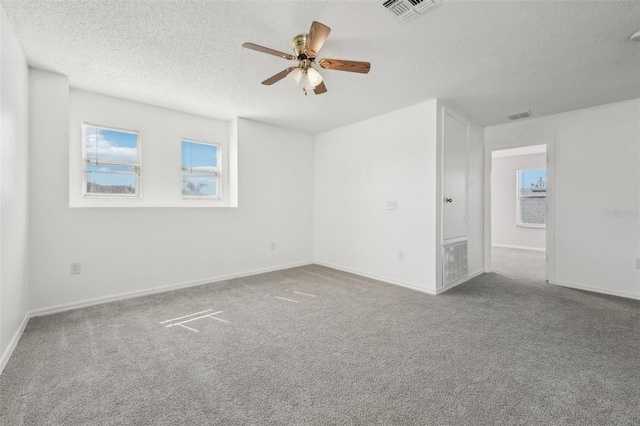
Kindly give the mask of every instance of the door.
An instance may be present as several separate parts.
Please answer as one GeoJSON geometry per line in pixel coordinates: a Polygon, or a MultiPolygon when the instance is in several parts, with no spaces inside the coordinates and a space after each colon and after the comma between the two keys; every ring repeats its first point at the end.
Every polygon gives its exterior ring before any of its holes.
{"type": "Polygon", "coordinates": [[[467,152],[468,124],[450,114],[445,109],[443,121],[443,235],[444,241],[467,236],[467,175],[467,152]]]}

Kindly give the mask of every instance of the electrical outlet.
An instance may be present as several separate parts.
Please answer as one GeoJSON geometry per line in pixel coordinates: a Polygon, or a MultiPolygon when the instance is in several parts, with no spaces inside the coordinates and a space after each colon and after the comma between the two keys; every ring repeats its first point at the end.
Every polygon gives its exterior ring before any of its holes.
{"type": "Polygon", "coordinates": [[[399,250],[398,253],[398,259],[400,260],[404,260],[404,252],[403,250],[399,250]]]}
{"type": "Polygon", "coordinates": [[[270,246],[270,250],[276,250],[276,244],[275,242],[271,242],[270,246]]]}
{"type": "Polygon", "coordinates": [[[77,261],[79,262],[71,262],[70,265],[70,274],[80,274],[81,272],[81,262],[77,261]]]}

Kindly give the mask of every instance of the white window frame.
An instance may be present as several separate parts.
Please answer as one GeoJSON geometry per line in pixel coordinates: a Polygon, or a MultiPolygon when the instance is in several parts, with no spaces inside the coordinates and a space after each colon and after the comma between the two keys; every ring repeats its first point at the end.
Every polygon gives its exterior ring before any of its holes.
{"type": "Polygon", "coordinates": [[[82,122],[82,196],[88,198],[142,198],[141,155],[141,131],[120,128],[87,122],[82,122]],[[137,145],[136,149],[137,163],[110,160],[98,161],[101,163],[111,165],[122,165],[135,167],[136,175],[136,180],[135,193],[131,194],[121,193],[87,193],[88,175],[87,165],[92,161],[87,156],[87,151],[86,128],[90,127],[134,134],[137,136],[137,145]]]}
{"type": "MultiPolygon", "coordinates": [[[[545,223],[543,224],[525,223],[521,221],[521,198],[544,198],[546,203],[547,194],[546,187],[545,188],[544,196],[521,196],[520,191],[521,175],[524,171],[528,170],[543,169],[541,167],[537,168],[533,168],[517,170],[516,177],[516,227],[546,229],[546,209],[545,212],[545,223]]],[[[546,167],[545,172],[546,174],[546,167]]]]}
{"type": "Polygon", "coordinates": [[[223,172],[222,164],[223,160],[223,149],[222,144],[196,140],[191,138],[184,137],[180,139],[180,192],[182,200],[223,200],[222,190],[223,186],[222,182],[223,176],[222,172],[223,172]],[[202,195],[184,195],[182,191],[182,171],[184,171],[182,165],[182,143],[184,142],[205,145],[216,147],[216,162],[217,166],[211,174],[215,175],[216,189],[216,196],[202,195]]]}

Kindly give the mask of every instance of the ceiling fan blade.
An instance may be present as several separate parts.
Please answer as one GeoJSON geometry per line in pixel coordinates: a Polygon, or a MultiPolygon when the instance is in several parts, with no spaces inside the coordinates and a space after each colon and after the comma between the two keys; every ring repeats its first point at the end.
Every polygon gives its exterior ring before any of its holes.
{"type": "Polygon", "coordinates": [[[321,59],[318,63],[322,68],[327,69],[342,71],[353,72],[367,74],[371,68],[371,64],[368,62],[353,61],[336,59],[321,59]]]}
{"type": "Polygon", "coordinates": [[[327,92],[327,89],[324,83],[325,82],[322,82],[314,88],[314,93],[317,95],[327,92]]]}
{"type": "Polygon", "coordinates": [[[297,68],[298,67],[290,67],[278,73],[267,79],[262,82],[263,85],[271,85],[279,81],[284,78],[291,72],[297,68]]]}
{"type": "Polygon", "coordinates": [[[315,57],[320,50],[328,36],[331,30],[329,27],[321,23],[313,21],[307,37],[305,49],[305,54],[310,57],[315,57]]]}
{"type": "Polygon", "coordinates": [[[280,57],[285,59],[292,60],[297,59],[293,55],[282,52],[251,43],[246,42],[242,46],[242,47],[257,51],[280,57]]]}

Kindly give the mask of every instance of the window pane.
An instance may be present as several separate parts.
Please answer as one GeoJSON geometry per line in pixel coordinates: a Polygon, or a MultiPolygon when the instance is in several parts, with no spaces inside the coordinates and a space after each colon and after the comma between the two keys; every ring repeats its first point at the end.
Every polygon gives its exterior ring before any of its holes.
{"type": "Polygon", "coordinates": [[[87,123],[83,123],[84,153],[84,168],[85,180],[84,195],[140,196],[139,132],[133,131],[113,129],[87,123]]]}
{"type": "Polygon", "coordinates": [[[527,169],[525,170],[519,170],[517,174],[518,180],[518,195],[517,222],[518,226],[533,227],[544,227],[546,223],[546,169],[527,169]]]}
{"type": "Polygon", "coordinates": [[[85,154],[87,158],[96,159],[99,161],[107,161],[122,162],[138,164],[138,133],[109,129],[97,126],[84,124],[85,138],[85,154]]]}
{"type": "Polygon", "coordinates": [[[186,168],[193,169],[197,169],[201,171],[207,171],[214,172],[218,166],[217,151],[217,145],[211,145],[186,141],[182,141],[182,164],[183,170],[186,168]]]}
{"type": "Polygon", "coordinates": [[[218,197],[218,157],[219,149],[217,145],[201,143],[183,140],[182,143],[181,164],[182,172],[182,195],[188,197],[218,197]]]}
{"type": "Polygon", "coordinates": [[[529,198],[520,198],[520,224],[541,225],[546,225],[546,197],[531,197],[529,198]]]}
{"type": "Polygon", "coordinates": [[[87,184],[86,191],[87,194],[130,194],[134,195],[138,192],[136,191],[137,179],[137,166],[88,163],[86,167],[86,180],[87,184]]]}
{"type": "Polygon", "coordinates": [[[182,171],[182,192],[183,196],[217,196],[216,174],[209,173],[182,171]]]}
{"type": "Polygon", "coordinates": [[[546,196],[546,169],[528,169],[518,171],[518,193],[520,197],[542,197],[546,196]]]}

